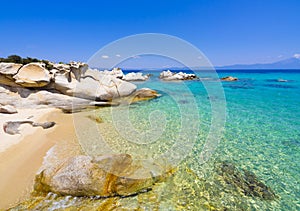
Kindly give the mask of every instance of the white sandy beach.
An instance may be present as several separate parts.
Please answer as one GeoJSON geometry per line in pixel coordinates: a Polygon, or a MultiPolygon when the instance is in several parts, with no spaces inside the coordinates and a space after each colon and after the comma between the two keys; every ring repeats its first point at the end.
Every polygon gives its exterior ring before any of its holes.
{"type": "MultiPolygon", "coordinates": [[[[25,109],[19,110],[19,112],[11,115],[1,114],[0,124],[3,125],[3,122],[15,120],[25,120],[29,117],[36,122],[53,121],[57,123],[53,128],[43,129],[40,127],[33,127],[28,124],[20,126],[20,134],[14,135],[10,135],[5,133],[1,127],[0,136],[0,195],[0,209],[6,209],[29,197],[33,187],[35,175],[43,163],[43,158],[49,149],[57,143],[61,145],[70,144],[78,146],[76,143],[76,136],[73,127],[73,120],[72,115],[64,114],[59,110],[51,108],[46,109],[25,109]]],[[[72,149],[77,152],[79,148],[73,146],[72,149]]],[[[68,154],[73,155],[69,151],[68,154]]]]}

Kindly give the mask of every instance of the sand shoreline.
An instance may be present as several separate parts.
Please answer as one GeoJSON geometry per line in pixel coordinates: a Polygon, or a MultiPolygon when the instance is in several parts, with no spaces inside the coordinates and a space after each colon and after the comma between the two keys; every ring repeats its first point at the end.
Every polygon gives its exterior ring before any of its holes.
{"type": "Polygon", "coordinates": [[[2,143],[0,150],[0,209],[6,209],[29,197],[32,190],[36,173],[40,168],[43,162],[43,159],[49,149],[58,143],[60,146],[72,145],[72,147],[60,147],[60,154],[63,155],[65,150],[66,150],[65,154],[71,155],[79,152],[80,148],[76,138],[76,135],[73,124],[73,119],[72,115],[62,113],[60,110],[52,108],[48,109],[25,109],[12,116],[1,115],[1,123],[11,120],[25,119],[25,117],[32,116],[31,120],[34,120],[38,122],[51,121],[57,122],[53,128],[46,129],[38,128],[33,128],[29,125],[25,125],[20,128],[21,135],[9,135],[4,133],[2,127],[0,135],[2,143]]]}

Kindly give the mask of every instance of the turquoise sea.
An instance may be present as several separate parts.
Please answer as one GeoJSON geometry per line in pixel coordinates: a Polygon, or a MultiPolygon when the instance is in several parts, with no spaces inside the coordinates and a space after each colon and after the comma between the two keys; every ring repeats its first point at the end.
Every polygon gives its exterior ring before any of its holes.
{"type": "MultiPolygon", "coordinates": [[[[79,131],[84,131],[79,136],[80,142],[87,154],[96,155],[112,152],[130,153],[135,159],[147,159],[159,163],[167,162],[176,168],[175,174],[165,181],[154,185],[152,190],[129,197],[118,198],[113,203],[116,210],[288,210],[300,210],[300,71],[266,71],[262,70],[250,71],[224,71],[218,73],[220,77],[231,75],[240,80],[231,82],[220,82],[213,78],[205,78],[205,73],[197,73],[206,81],[167,82],[161,81],[158,77],[159,73],[155,71],[149,81],[136,83],[139,88],[148,87],[156,90],[162,94],[159,98],[130,105],[102,108],[94,111],[104,121],[92,129],[88,124],[85,130],[81,124],[79,131]],[[220,141],[214,134],[221,132],[220,141]],[[277,81],[284,78],[285,82],[277,81]],[[212,136],[209,140],[209,131],[212,136]]],[[[85,199],[68,197],[64,199],[50,194],[47,207],[58,208],[65,208],[83,205],[91,209],[110,202],[106,199],[85,199]]],[[[81,122],[81,118],[75,119],[75,124],[81,122]]]]}
{"type": "MultiPolygon", "coordinates": [[[[222,71],[218,73],[220,77],[231,75],[240,79],[233,82],[221,82],[224,93],[214,93],[208,86],[214,87],[216,83],[220,83],[211,78],[205,78],[206,84],[199,81],[173,82],[164,82],[157,78],[159,74],[155,71],[149,81],[136,83],[139,88],[148,87],[156,90],[163,95],[159,98],[146,102],[120,107],[100,109],[98,114],[105,122],[98,128],[103,138],[115,152],[123,152],[128,153],[139,159],[151,159],[158,161],[166,159],[179,169],[174,176],[163,184],[155,185],[152,191],[132,198],[121,199],[121,208],[140,208],[146,210],[214,210],[300,210],[300,71],[274,71],[268,70],[242,71],[222,71]],[[212,125],[214,115],[221,115],[224,104],[226,111],[226,118],[219,143],[215,142],[216,150],[212,153],[207,162],[201,162],[201,155],[212,125]],[[254,174],[257,181],[266,185],[274,195],[270,198],[262,186],[258,187],[246,181],[249,186],[245,188],[244,180],[254,179],[246,173],[254,174]],[[221,108],[213,109],[211,105],[222,100],[221,108]],[[277,79],[285,79],[284,83],[277,79]],[[230,165],[228,176],[226,171],[230,165]]],[[[88,154],[96,155],[104,152],[103,144],[91,143],[82,137],[82,144],[88,154]]],[[[196,73],[203,78],[205,73],[196,73]]],[[[214,127],[211,132],[214,133],[214,127]]]]}

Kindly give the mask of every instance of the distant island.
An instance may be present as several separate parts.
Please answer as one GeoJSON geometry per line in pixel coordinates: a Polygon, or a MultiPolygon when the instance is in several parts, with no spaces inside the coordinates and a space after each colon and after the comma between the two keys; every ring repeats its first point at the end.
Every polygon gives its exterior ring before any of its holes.
{"type": "Polygon", "coordinates": [[[300,57],[294,57],[286,59],[276,62],[272,63],[268,63],[262,64],[261,63],[255,64],[237,64],[233,65],[216,67],[216,69],[300,69],[300,57]]]}

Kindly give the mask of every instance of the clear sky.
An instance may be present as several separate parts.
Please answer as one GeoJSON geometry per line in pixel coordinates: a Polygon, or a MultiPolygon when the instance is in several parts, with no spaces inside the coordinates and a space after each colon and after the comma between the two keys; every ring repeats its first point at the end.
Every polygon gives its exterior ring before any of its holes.
{"type": "Polygon", "coordinates": [[[241,63],[262,63],[275,61],[290,57],[300,52],[300,0],[294,0],[165,0],[142,0],[70,1],[57,0],[47,1],[27,1],[1,1],[0,24],[0,57],[5,57],[11,54],[41,58],[57,61],[65,61],[76,60],[85,61],[99,49],[110,42],[128,35],[151,32],[169,34],[186,40],[202,50],[214,65],[223,65],[241,63]]]}

